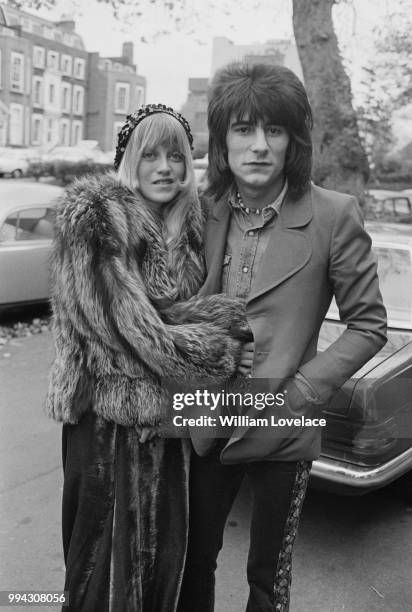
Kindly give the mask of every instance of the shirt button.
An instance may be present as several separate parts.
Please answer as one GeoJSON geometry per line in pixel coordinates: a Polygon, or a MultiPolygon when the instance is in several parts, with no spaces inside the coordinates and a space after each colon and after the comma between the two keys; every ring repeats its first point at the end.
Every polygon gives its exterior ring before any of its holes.
{"type": "Polygon", "coordinates": [[[249,268],[246,266],[245,265],[242,269],[243,272],[246,273],[248,272],[249,268]]]}
{"type": "Polygon", "coordinates": [[[249,230],[251,231],[248,231],[248,235],[250,236],[254,236],[255,234],[255,232],[253,230],[249,230]]]}

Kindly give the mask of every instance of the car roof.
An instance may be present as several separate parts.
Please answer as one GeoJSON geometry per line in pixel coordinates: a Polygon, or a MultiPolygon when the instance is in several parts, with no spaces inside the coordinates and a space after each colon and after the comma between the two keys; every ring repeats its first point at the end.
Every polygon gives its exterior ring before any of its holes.
{"type": "Polygon", "coordinates": [[[374,221],[365,222],[365,227],[375,242],[395,242],[401,246],[403,245],[412,246],[412,228],[410,225],[397,223],[389,223],[374,221]]]}
{"type": "Polygon", "coordinates": [[[407,197],[408,194],[404,193],[406,192],[390,190],[370,189],[368,193],[378,200],[383,200],[388,198],[407,197]]]}
{"type": "Polygon", "coordinates": [[[13,180],[0,182],[0,211],[8,210],[10,207],[18,205],[41,204],[43,198],[49,202],[61,195],[63,191],[62,187],[41,183],[29,182],[19,183],[13,180]]]}

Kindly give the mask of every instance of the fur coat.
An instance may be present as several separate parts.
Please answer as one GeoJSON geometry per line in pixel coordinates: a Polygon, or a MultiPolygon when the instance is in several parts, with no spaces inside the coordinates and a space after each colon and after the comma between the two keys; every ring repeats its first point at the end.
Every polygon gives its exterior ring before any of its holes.
{"type": "Polygon", "coordinates": [[[192,383],[199,378],[228,378],[234,373],[245,334],[244,306],[237,300],[221,295],[195,297],[204,279],[202,239],[202,214],[195,204],[187,211],[182,232],[173,247],[166,249],[160,220],[135,194],[118,184],[114,175],[78,180],[66,193],[57,207],[56,235],[52,257],[52,282],[53,326],[56,351],[51,373],[47,404],[48,414],[63,423],[63,543],[66,565],[65,590],[69,591],[69,612],[172,612],[176,610],[186,553],[188,528],[188,497],[190,442],[184,439],[160,438],[141,444],[135,426],[159,424],[171,412],[165,381],[192,383]]]}
{"type": "Polygon", "coordinates": [[[53,326],[56,354],[51,373],[47,405],[48,414],[65,423],[77,423],[91,401],[95,412],[106,419],[125,426],[158,424],[165,415],[167,404],[163,381],[169,379],[185,381],[215,377],[229,378],[235,369],[245,329],[244,307],[238,300],[221,295],[193,297],[204,280],[201,210],[194,205],[187,211],[183,231],[168,254],[158,218],[130,191],[117,183],[115,176],[110,174],[101,178],[89,177],[76,181],[58,205],[56,221],[56,236],[52,258],[52,302],[54,315],[53,326]]]}

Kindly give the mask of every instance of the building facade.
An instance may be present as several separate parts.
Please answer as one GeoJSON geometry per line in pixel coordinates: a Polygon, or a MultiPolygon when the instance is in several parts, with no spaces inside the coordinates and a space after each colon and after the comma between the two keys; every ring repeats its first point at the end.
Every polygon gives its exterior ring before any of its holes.
{"type": "Polygon", "coordinates": [[[182,108],[182,113],[190,123],[194,139],[194,152],[199,154],[206,153],[208,141],[207,118],[207,92],[209,83],[209,79],[205,78],[190,78],[188,82],[188,96],[186,101],[182,108]]]}
{"type": "Polygon", "coordinates": [[[26,147],[37,146],[47,150],[56,145],[75,145],[84,139],[96,139],[103,150],[112,150],[115,127],[138,99],[145,100],[146,80],[136,74],[136,67],[133,63],[133,45],[125,42],[122,58],[100,58],[97,53],[88,53],[81,38],[75,31],[75,22],[70,18],[52,22],[20,10],[0,4],[0,146],[26,147]]]}
{"type": "Polygon", "coordinates": [[[89,94],[87,116],[87,139],[98,140],[102,150],[107,151],[115,148],[117,141],[117,134],[124,122],[125,116],[145,102],[146,94],[146,79],[137,74],[136,67],[133,63],[133,44],[126,41],[123,45],[123,52],[121,57],[100,57],[98,53],[89,53],[88,72],[89,94]]]}
{"type": "Polygon", "coordinates": [[[290,69],[303,81],[303,74],[296,46],[292,40],[270,40],[263,43],[257,43],[245,45],[236,45],[229,39],[225,37],[214,37],[213,42],[212,51],[211,74],[213,75],[218,69],[227,64],[234,61],[245,61],[251,63],[265,63],[283,65],[290,69]]]}

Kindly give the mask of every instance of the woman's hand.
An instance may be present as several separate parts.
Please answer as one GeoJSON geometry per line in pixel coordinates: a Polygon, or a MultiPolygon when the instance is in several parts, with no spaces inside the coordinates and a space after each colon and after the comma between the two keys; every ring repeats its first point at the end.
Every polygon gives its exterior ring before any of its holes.
{"type": "Polygon", "coordinates": [[[140,443],[144,443],[151,440],[156,436],[159,435],[159,428],[156,426],[135,426],[135,428],[138,434],[140,443]]]}
{"type": "Polygon", "coordinates": [[[237,369],[237,373],[242,374],[240,375],[247,376],[251,371],[253,362],[254,348],[254,342],[246,342],[243,346],[239,364],[237,369]]]}

